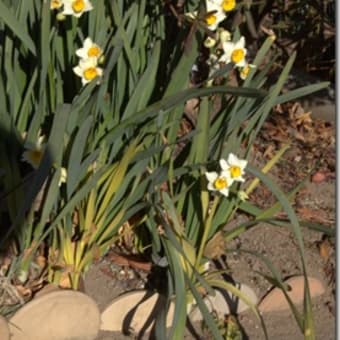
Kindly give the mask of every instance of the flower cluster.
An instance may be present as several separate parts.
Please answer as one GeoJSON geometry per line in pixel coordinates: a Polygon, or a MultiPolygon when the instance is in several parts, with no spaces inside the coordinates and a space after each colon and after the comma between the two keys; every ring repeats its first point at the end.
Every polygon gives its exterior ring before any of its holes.
{"type": "Polygon", "coordinates": [[[221,159],[219,162],[221,168],[221,172],[206,172],[205,175],[208,181],[208,190],[212,191],[216,191],[220,192],[224,196],[228,197],[229,193],[229,189],[234,182],[244,182],[244,171],[248,161],[240,159],[232,153],[230,153],[227,160],[221,159]]]}
{"type": "MultiPolygon", "coordinates": [[[[245,47],[245,38],[243,37],[236,41],[232,41],[231,33],[219,26],[220,23],[227,17],[227,13],[233,11],[236,6],[236,0],[206,0],[206,13],[204,17],[204,20],[207,27],[211,32],[206,39],[204,43],[205,47],[210,49],[210,56],[207,62],[210,67],[210,76],[219,69],[221,64],[227,64],[231,63],[238,69],[240,78],[245,81],[251,68],[255,67],[255,65],[249,64],[246,59],[247,51],[245,47]]],[[[197,12],[185,14],[190,18],[193,19],[197,16],[197,12]]]]}
{"type": "Polygon", "coordinates": [[[206,12],[207,12],[204,19],[208,29],[213,31],[217,29],[218,25],[227,17],[227,13],[233,10],[236,6],[236,0],[206,0],[206,12]]]}
{"type": "Polygon", "coordinates": [[[214,35],[216,37],[207,37],[204,43],[205,47],[210,49],[210,55],[208,60],[208,64],[210,67],[210,74],[219,69],[221,64],[227,64],[231,63],[234,67],[238,69],[240,78],[245,81],[249,73],[250,69],[256,66],[247,62],[246,58],[247,54],[247,50],[245,47],[245,39],[242,35],[237,41],[233,42],[231,33],[223,28],[218,28],[214,35]]]}
{"type": "Polygon", "coordinates": [[[53,10],[57,10],[61,11],[61,15],[65,16],[66,15],[72,15],[79,18],[83,13],[89,11],[93,9],[93,7],[90,1],[88,0],[51,0],[50,4],[50,8],[53,10]]]}
{"type": "Polygon", "coordinates": [[[102,55],[103,57],[103,52],[101,48],[96,44],[88,36],[83,43],[83,47],[76,51],[76,55],[80,58],[79,63],[73,70],[75,74],[82,78],[82,85],[85,85],[90,82],[94,79],[102,76],[103,72],[102,68],[98,67],[98,63],[100,62],[102,55]]]}

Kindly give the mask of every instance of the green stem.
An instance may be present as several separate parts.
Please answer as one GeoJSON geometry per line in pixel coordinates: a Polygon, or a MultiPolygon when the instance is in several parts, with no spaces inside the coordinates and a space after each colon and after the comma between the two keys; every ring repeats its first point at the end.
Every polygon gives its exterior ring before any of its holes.
{"type": "Polygon", "coordinates": [[[197,254],[195,266],[196,270],[199,270],[200,265],[203,254],[210,232],[212,225],[212,220],[214,216],[217,206],[219,202],[220,198],[218,195],[216,195],[212,204],[210,211],[207,216],[206,221],[204,225],[204,230],[200,244],[198,255],[197,254]]]}

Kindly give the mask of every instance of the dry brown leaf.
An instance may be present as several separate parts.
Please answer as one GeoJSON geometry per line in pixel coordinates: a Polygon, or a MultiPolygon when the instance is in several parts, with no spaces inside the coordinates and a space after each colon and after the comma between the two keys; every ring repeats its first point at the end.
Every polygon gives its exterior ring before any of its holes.
{"type": "Polygon", "coordinates": [[[121,255],[114,252],[110,252],[108,255],[108,259],[117,265],[129,267],[140,270],[145,270],[143,271],[149,272],[151,271],[152,263],[151,262],[143,261],[140,257],[132,255],[127,255],[123,254],[121,255]]]}
{"type": "Polygon", "coordinates": [[[274,145],[273,144],[269,144],[264,153],[263,156],[266,158],[272,159],[274,156],[276,149],[274,145]]]}
{"type": "Polygon", "coordinates": [[[334,222],[333,221],[329,219],[324,215],[327,213],[323,212],[325,211],[312,209],[305,207],[300,207],[302,208],[298,208],[297,211],[300,217],[305,220],[312,222],[314,222],[324,224],[331,224],[334,222]]]}
{"type": "Polygon", "coordinates": [[[304,135],[297,131],[295,131],[294,134],[295,139],[299,140],[303,142],[307,141],[306,140],[304,135]]]}
{"type": "Polygon", "coordinates": [[[41,269],[44,269],[46,267],[47,263],[47,261],[45,257],[41,255],[38,255],[35,260],[35,261],[41,269]]]}
{"type": "Polygon", "coordinates": [[[217,258],[225,253],[225,240],[222,232],[217,232],[208,242],[204,250],[204,256],[210,259],[214,259],[217,258]]]}
{"type": "Polygon", "coordinates": [[[20,295],[25,299],[30,298],[32,295],[32,290],[22,285],[15,285],[15,287],[20,295]]]}

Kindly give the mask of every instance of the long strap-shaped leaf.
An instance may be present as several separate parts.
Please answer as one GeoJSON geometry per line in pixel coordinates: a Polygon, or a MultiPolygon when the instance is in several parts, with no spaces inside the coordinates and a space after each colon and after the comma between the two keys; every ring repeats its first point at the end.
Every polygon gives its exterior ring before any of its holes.
{"type": "Polygon", "coordinates": [[[310,291],[309,287],[307,271],[304,256],[304,246],[303,239],[300,226],[296,215],[288,200],[275,183],[267,176],[266,176],[255,168],[251,166],[248,166],[247,169],[251,174],[259,178],[262,182],[268,186],[268,187],[276,197],[287,214],[289,219],[291,223],[292,230],[296,238],[298,245],[298,249],[300,254],[302,266],[304,277],[304,315],[306,316],[304,320],[304,327],[305,339],[314,339],[314,326],[312,317],[311,302],[310,291]]]}
{"type": "Polygon", "coordinates": [[[128,128],[135,126],[150,118],[154,118],[159,115],[163,115],[170,112],[167,111],[193,98],[207,96],[218,93],[232,94],[236,96],[257,97],[261,97],[265,96],[266,92],[262,90],[247,88],[242,88],[223,86],[212,87],[199,89],[188,89],[165,98],[136,113],[133,117],[122,121],[119,125],[110,130],[103,140],[108,141],[113,140],[123,135],[128,128]]]}
{"type": "Polygon", "coordinates": [[[30,51],[33,55],[36,55],[36,48],[33,41],[29,35],[24,29],[25,26],[20,23],[15,16],[11,10],[1,1],[0,4],[0,19],[4,21],[5,23],[22,42],[30,51]]]}

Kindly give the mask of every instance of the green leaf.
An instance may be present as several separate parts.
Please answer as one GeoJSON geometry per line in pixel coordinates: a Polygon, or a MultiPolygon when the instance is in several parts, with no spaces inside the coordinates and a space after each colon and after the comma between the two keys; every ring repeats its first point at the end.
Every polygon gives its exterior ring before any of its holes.
{"type": "Polygon", "coordinates": [[[127,118],[142,109],[146,106],[154,89],[155,85],[155,80],[157,72],[159,60],[160,53],[160,49],[161,45],[159,41],[155,45],[152,55],[150,57],[147,69],[146,69],[138,82],[135,86],[135,89],[132,96],[130,98],[123,115],[124,118],[127,118]]]}
{"type": "Polygon", "coordinates": [[[321,82],[321,83],[309,85],[296,89],[290,91],[277,97],[276,101],[276,105],[280,104],[300,98],[311,94],[319,91],[328,87],[329,87],[330,83],[331,82],[321,82]]]}
{"type": "Polygon", "coordinates": [[[187,307],[186,303],[187,299],[186,296],[187,290],[186,290],[184,273],[182,267],[180,258],[178,253],[170,241],[163,238],[163,242],[167,256],[167,258],[171,272],[171,275],[173,279],[174,289],[175,294],[174,301],[175,305],[174,316],[171,327],[168,334],[168,339],[183,339],[186,322],[186,315],[187,307]]]}
{"type": "Polygon", "coordinates": [[[263,97],[266,93],[266,91],[248,88],[240,88],[224,86],[217,86],[213,87],[198,89],[188,89],[165,98],[151,105],[143,110],[138,112],[132,117],[121,121],[119,125],[110,130],[102,140],[103,142],[106,141],[114,140],[125,134],[128,128],[133,127],[149,119],[164,115],[169,114],[168,110],[193,98],[198,97],[208,96],[212,94],[220,93],[250,97],[263,97]]]}
{"type": "Polygon", "coordinates": [[[36,55],[36,48],[33,41],[27,32],[24,28],[25,26],[20,22],[17,19],[11,10],[2,2],[0,2],[0,17],[5,23],[22,42],[30,51],[35,57],[36,55]]]}
{"type": "Polygon", "coordinates": [[[81,168],[82,160],[87,143],[88,136],[93,122],[92,116],[88,116],[82,124],[79,129],[73,141],[68,162],[68,167],[67,169],[68,173],[66,187],[67,185],[67,195],[69,199],[79,183],[82,179],[85,173],[88,169],[81,168]]]}
{"type": "MultiPolygon", "coordinates": [[[[292,301],[287,293],[285,285],[281,276],[279,272],[268,258],[262,254],[258,252],[250,250],[242,249],[229,249],[225,251],[228,253],[243,253],[251,255],[255,257],[264,263],[270,272],[272,273],[273,277],[270,277],[270,281],[276,283],[277,287],[281,288],[281,289],[285,296],[289,304],[295,318],[300,329],[303,330],[303,320],[298,310],[292,301]]],[[[260,272],[256,272],[265,278],[270,276],[264,274],[260,272]]]]}
{"type": "Polygon", "coordinates": [[[223,338],[218,328],[216,323],[204,302],[193,283],[191,282],[190,278],[186,277],[186,281],[190,289],[201,312],[205,322],[212,334],[214,340],[223,340],[223,338]]]}

